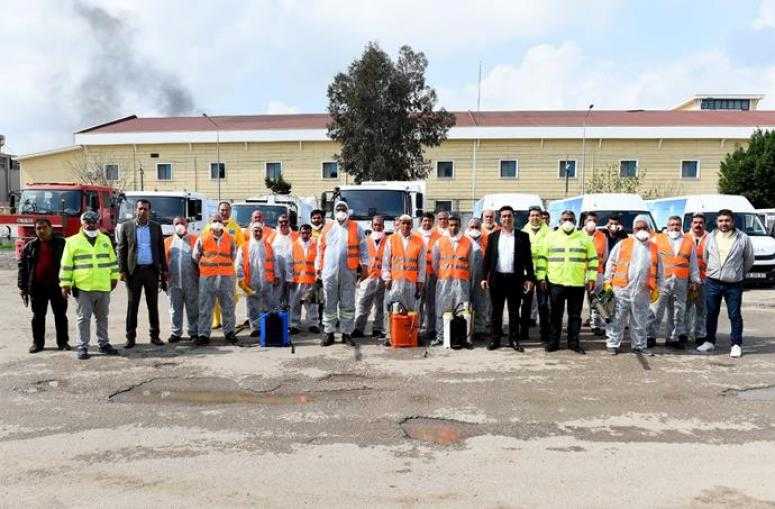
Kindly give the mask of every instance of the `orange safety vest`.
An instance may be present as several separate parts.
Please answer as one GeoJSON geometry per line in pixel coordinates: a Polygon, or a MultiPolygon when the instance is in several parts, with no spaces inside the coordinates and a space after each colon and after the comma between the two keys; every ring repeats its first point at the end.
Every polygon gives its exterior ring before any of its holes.
{"type": "Polygon", "coordinates": [[[458,242],[457,248],[453,251],[452,243],[450,237],[443,237],[438,242],[438,247],[440,254],[438,276],[438,280],[443,280],[456,279],[466,281],[470,280],[469,254],[472,247],[471,240],[467,237],[463,235],[458,242]]]}
{"type": "Polygon", "coordinates": [[[299,238],[292,243],[293,282],[301,284],[314,284],[316,280],[315,261],[317,254],[317,240],[310,238],[306,254],[305,256],[303,244],[299,238]]]}
{"type": "MultiPolygon", "coordinates": [[[[165,251],[165,255],[168,265],[171,263],[171,254],[172,244],[175,234],[164,239],[164,243],[165,251]]],[[[192,234],[186,234],[188,242],[192,249],[195,244],[197,240],[197,236],[192,234]]]]}
{"type": "MultiPolygon", "coordinates": [[[[270,229],[269,233],[266,230],[267,227],[265,227],[263,238],[266,238],[269,243],[273,243],[279,233],[279,229],[270,229]]],[[[299,237],[299,232],[291,230],[289,235],[292,242],[295,242],[299,237]]]]}
{"type": "MultiPolygon", "coordinates": [[[[635,242],[639,242],[635,238],[629,237],[621,241],[621,246],[611,285],[622,288],[626,287],[629,282],[629,267],[635,242]]],[[[657,281],[658,251],[657,246],[654,242],[648,241],[648,247],[650,254],[650,264],[647,287],[651,290],[657,289],[657,281]]]]}
{"type": "Polygon", "coordinates": [[[707,232],[699,239],[690,231],[685,235],[692,239],[693,244],[694,243],[700,277],[703,282],[706,276],[707,263],[704,257],[704,252],[705,246],[707,242],[708,236],[707,232]]]}
{"type": "MultiPolygon", "coordinates": [[[[360,264],[360,245],[358,237],[358,226],[355,221],[349,220],[347,224],[348,233],[347,246],[347,268],[351,270],[356,270],[360,264]]],[[[325,252],[327,244],[326,241],[327,235],[334,222],[325,224],[320,239],[321,265],[321,270],[325,265],[325,252]]]]}
{"type": "MultiPolygon", "coordinates": [[[[426,256],[426,277],[435,274],[432,266],[432,249],[437,240],[442,237],[437,228],[433,228],[428,242],[426,256]]],[[[416,233],[422,238],[423,238],[421,233],[416,233]]],[[[394,232],[397,234],[400,232],[394,232]]]]}
{"type": "Polygon", "coordinates": [[[380,278],[385,246],[388,240],[387,237],[383,237],[378,247],[375,241],[369,236],[367,239],[367,245],[370,262],[368,270],[368,278],[380,278]]]}
{"type": "Polygon", "coordinates": [[[199,261],[200,277],[231,276],[235,275],[234,261],[231,254],[233,240],[231,236],[224,230],[221,236],[220,243],[216,243],[214,235],[209,231],[203,234],[201,238],[202,254],[199,261]]]}
{"type": "MultiPolygon", "coordinates": [[[[272,227],[265,225],[262,230],[262,239],[268,239],[276,231],[272,227]]],[[[252,237],[252,230],[248,227],[241,230],[243,235],[244,241],[249,242],[252,237]]]]}
{"type": "Polygon", "coordinates": [[[408,249],[405,253],[402,238],[401,232],[392,234],[390,238],[391,246],[391,279],[394,281],[408,281],[413,283],[417,282],[419,271],[419,267],[418,260],[424,247],[424,243],[421,237],[414,233],[410,233],[408,249]]]}
{"type": "Polygon", "coordinates": [[[677,256],[673,254],[673,250],[669,240],[666,234],[662,233],[656,236],[655,241],[658,247],[659,254],[662,258],[663,264],[663,272],[666,279],[674,276],[678,279],[684,280],[689,278],[690,272],[690,260],[692,251],[694,247],[692,240],[688,236],[683,236],[677,256]]]}
{"type": "MultiPolygon", "coordinates": [[[[271,244],[262,238],[265,250],[264,267],[264,271],[265,281],[270,284],[274,283],[275,276],[274,271],[274,253],[271,244]]],[[[246,285],[250,284],[252,273],[251,274],[250,255],[249,250],[250,246],[250,242],[246,242],[241,245],[242,253],[243,281],[246,285]]]]}
{"type": "Polygon", "coordinates": [[[592,237],[593,243],[595,247],[598,259],[597,273],[604,273],[605,269],[605,265],[607,256],[608,246],[608,242],[605,234],[599,230],[596,230],[592,237]]]}

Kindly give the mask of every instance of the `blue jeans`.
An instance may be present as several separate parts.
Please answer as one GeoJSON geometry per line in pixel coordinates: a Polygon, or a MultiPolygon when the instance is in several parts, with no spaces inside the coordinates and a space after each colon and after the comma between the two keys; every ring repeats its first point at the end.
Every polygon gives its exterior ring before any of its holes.
{"type": "Polygon", "coordinates": [[[715,279],[707,278],[704,283],[705,297],[705,304],[707,313],[706,324],[707,332],[706,341],[715,344],[718,321],[722,298],[725,300],[729,319],[731,323],[731,330],[730,339],[732,345],[742,345],[743,321],[741,311],[742,293],[743,289],[742,282],[730,283],[720,281],[715,279]]]}

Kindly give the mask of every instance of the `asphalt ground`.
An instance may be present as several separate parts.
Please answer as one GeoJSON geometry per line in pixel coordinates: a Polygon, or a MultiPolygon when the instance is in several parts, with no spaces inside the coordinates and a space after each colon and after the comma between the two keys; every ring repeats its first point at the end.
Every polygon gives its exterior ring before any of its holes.
{"type": "MultiPolygon", "coordinates": [[[[481,344],[472,350],[389,349],[368,340],[355,349],[338,344],[325,349],[318,346],[318,337],[306,334],[297,337],[295,354],[287,348],[261,349],[243,331],[240,346],[226,345],[215,332],[212,346],[194,349],[189,342],[157,347],[148,344],[146,315],[141,314],[137,347],[114,358],[95,354],[89,361],[77,361],[71,352],[57,352],[50,319],[45,352],[30,355],[29,313],[15,292],[16,271],[0,270],[0,324],[0,507],[276,506],[615,507],[775,507],[775,291],[761,289],[744,294],[745,356],[735,360],[728,358],[728,336],[722,333],[716,355],[655,349],[656,356],[606,355],[603,341],[584,330],[583,343],[589,354],[582,356],[564,349],[547,355],[536,341],[527,344],[524,354],[505,348],[490,353],[481,344]]],[[[126,294],[122,284],[112,295],[110,331],[113,345],[122,346],[126,294]]],[[[166,299],[161,299],[162,333],[166,337],[168,324],[166,299]]],[[[71,300],[71,343],[75,342],[74,306],[71,300]]],[[[238,318],[244,318],[244,302],[238,303],[238,318]]],[[[720,331],[728,331],[727,319],[721,319],[720,331]]]]}

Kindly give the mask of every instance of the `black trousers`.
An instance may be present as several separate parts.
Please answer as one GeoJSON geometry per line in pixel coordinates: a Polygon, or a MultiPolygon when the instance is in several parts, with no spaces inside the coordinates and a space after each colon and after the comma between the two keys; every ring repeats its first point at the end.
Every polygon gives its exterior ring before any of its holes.
{"type": "Polygon", "coordinates": [[[567,302],[568,323],[567,330],[567,339],[569,347],[579,346],[579,337],[582,321],[581,316],[585,294],[585,288],[550,284],[551,329],[550,336],[550,343],[554,345],[559,345],[562,331],[562,324],[567,302]]]}
{"type": "Polygon", "coordinates": [[[47,310],[50,303],[54,315],[57,341],[58,346],[66,345],[69,341],[67,311],[67,300],[61,295],[61,288],[57,285],[53,285],[39,286],[33,285],[29,292],[30,305],[33,315],[31,323],[33,339],[33,343],[39,347],[43,347],[45,342],[45,331],[47,310]]]}
{"type": "Polygon", "coordinates": [[[527,340],[529,336],[529,325],[532,312],[532,307],[533,299],[537,298],[537,303],[539,319],[539,328],[541,341],[545,343],[549,341],[550,333],[549,292],[541,290],[537,283],[529,293],[525,294],[522,301],[521,312],[521,324],[522,330],[520,336],[521,340],[527,340]]]}
{"type": "Polygon", "coordinates": [[[148,312],[151,338],[159,338],[160,329],[159,324],[158,302],[159,282],[159,274],[154,267],[138,266],[132,275],[127,278],[128,303],[126,321],[126,338],[133,341],[136,337],[137,319],[141,295],[144,289],[148,312]]]}
{"type": "Polygon", "coordinates": [[[496,273],[490,282],[490,294],[492,306],[491,319],[493,338],[498,339],[502,338],[503,332],[502,327],[504,303],[507,303],[509,323],[509,339],[514,340],[518,339],[518,330],[520,321],[519,316],[519,310],[523,292],[523,278],[514,274],[504,273],[496,273]]]}

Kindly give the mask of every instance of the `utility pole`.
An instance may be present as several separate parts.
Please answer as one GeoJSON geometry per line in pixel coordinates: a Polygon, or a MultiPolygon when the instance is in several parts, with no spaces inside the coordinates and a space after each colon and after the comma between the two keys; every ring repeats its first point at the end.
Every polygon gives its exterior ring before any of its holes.
{"type": "MultiPolygon", "coordinates": [[[[477,194],[477,154],[480,142],[478,134],[474,141],[472,161],[472,201],[475,202],[477,194]]],[[[476,116],[472,115],[469,109],[469,114],[474,122],[475,128],[478,132],[479,123],[478,122],[478,118],[480,110],[481,96],[482,61],[479,62],[478,77],[477,99],[476,106],[476,116]]]]}
{"type": "Polygon", "coordinates": [[[217,176],[217,196],[219,203],[221,200],[221,169],[222,165],[220,157],[220,138],[219,133],[220,129],[217,123],[209,116],[205,113],[202,113],[202,116],[208,120],[216,129],[216,142],[217,176]]]}
{"type": "MultiPolygon", "coordinates": [[[[595,104],[590,104],[586,113],[583,119],[582,126],[582,156],[581,160],[582,164],[581,173],[581,190],[582,194],[585,194],[585,157],[586,153],[585,149],[586,133],[586,123],[587,119],[591,112],[595,104]]],[[[567,193],[567,184],[566,186],[566,195],[567,193]]]]}

